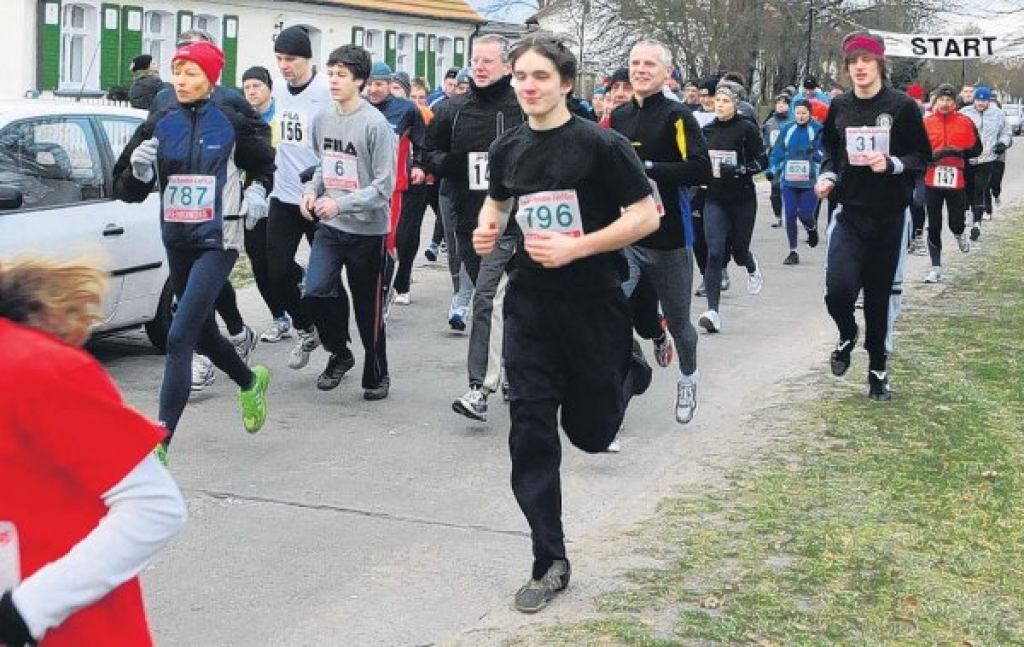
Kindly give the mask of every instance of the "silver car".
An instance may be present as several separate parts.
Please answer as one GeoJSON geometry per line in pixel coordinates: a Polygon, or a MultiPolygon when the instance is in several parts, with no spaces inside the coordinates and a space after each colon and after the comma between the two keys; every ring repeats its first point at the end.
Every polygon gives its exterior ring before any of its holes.
{"type": "Polygon", "coordinates": [[[35,100],[0,101],[0,262],[23,255],[39,255],[61,258],[83,258],[98,263],[110,273],[110,288],[104,304],[104,320],[94,328],[97,335],[144,325],[148,338],[160,351],[164,351],[172,312],[173,298],[160,231],[158,194],[154,192],[143,204],[128,204],[112,199],[112,169],[120,153],[146,115],[144,111],[83,103],[35,100]]]}

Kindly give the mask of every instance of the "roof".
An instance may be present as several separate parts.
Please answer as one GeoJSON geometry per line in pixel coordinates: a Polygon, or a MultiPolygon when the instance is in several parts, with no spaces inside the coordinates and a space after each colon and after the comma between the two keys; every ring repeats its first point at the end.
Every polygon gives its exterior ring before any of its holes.
{"type": "Polygon", "coordinates": [[[464,0],[312,0],[318,4],[335,5],[381,12],[385,12],[439,19],[455,20],[473,23],[482,23],[487,22],[464,0]]]}

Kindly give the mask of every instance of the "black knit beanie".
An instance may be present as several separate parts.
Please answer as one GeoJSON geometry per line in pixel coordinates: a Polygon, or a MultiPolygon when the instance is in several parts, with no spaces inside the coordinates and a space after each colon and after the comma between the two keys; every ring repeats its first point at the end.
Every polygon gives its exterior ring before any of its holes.
{"type": "Polygon", "coordinates": [[[274,42],[274,52],[278,54],[300,57],[310,59],[312,58],[312,51],[311,42],[308,34],[305,29],[299,26],[293,26],[285,29],[280,32],[274,42]]]}
{"type": "Polygon", "coordinates": [[[272,89],[272,79],[269,71],[265,67],[259,66],[254,66],[247,69],[242,76],[242,82],[252,79],[257,80],[263,83],[270,89],[272,89]]]}

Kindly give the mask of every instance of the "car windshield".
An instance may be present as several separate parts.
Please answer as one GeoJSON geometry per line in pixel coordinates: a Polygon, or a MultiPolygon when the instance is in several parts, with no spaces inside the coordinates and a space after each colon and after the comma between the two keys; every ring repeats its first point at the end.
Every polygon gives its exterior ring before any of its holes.
{"type": "Polygon", "coordinates": [[[1020,116],[1022,106],[1018,105],[1005,105],[1004,108],[1004,112],[1009,116],[1020,116]]]}

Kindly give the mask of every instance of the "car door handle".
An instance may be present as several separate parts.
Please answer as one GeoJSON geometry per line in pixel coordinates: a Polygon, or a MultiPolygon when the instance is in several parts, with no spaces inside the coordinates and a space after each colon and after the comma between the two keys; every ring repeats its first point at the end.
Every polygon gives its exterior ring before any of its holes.
{"type": "Polygon", "coordinates": [[[108,225],[103,231],[103,237],[119,236],[124,234],[125,232],[124,228],[119,226],[113,225],[108,225]]]}

